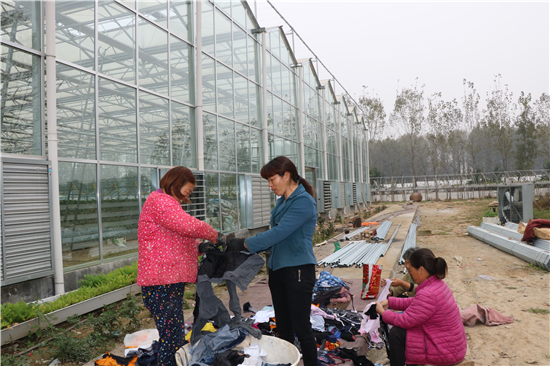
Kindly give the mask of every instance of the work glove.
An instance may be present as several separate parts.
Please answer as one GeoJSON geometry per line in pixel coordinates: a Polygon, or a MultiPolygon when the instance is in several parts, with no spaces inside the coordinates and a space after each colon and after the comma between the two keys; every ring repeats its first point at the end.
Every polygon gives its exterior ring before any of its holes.
{"type": "Polygon", "coordinates": [[[204,253],[207,251],[215,248],[214,244],[213,244],[209,241],[204,241],[198,246],[198,250],[200,253],[204,253]]]}
{"type": "Polygon", "coordinates": [[[216,242],[217,243],[224,242],[224,235],[222,233],[218,232],[218,236],[216,242]]]}
{"type": "Polygon", "coordinates": [[[227,247],[226,251],[229,250],[237,252],[244,251],[248,251],[244,244],[245,243],[245,239],[239,238],[233,238],[235,239],[230,239],[226,241],[227,247]]]}

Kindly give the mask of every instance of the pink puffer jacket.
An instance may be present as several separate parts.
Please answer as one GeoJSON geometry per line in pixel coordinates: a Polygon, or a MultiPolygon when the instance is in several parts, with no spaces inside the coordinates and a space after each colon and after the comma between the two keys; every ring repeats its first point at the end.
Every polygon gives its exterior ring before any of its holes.
{"type": "Polygon", "coordinates": [[[217,231],[207,224],[187,214],[175,198],[167,194],[156,192],[152,192],[144,203],[139,220],[138,233],[139,251],[137,285],[142,286],[162,285],[183,282],[195,282],[197,277],[198,263],[197,264],[199,238],[209,240],[213,242],[217,239],[217,231]]]}
{"type": "Polygon", "coordinates": [[[451,291],[444,281],[438,279],[434,276],[431,276],[418,286],[416,296],[412,298],[401,298],[389,297],[388,308],[396,310],[405,310],[402,314],[386,310],[383,314],[383,320],[387,323],[407,330],[406,345],[406,364],[452,365],[460,362],[464,359],[467,348],[466,336],[459,309],[451,291]]]}

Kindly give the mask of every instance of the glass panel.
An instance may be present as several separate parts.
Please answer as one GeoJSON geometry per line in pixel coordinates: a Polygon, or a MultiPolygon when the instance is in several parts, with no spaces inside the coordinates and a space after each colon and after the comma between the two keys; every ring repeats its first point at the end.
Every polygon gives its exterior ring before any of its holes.
{"type": "Polygon", "coordinates": [[[245,29],[247,29],[246,24],[247,18],[246,11],[241,1],[235,0],[232,4],[232,16],[233,20],[245,29]]]}
{"type": "Polygon", "coordinates": [[[313,147],[315,143],[315,132],[313,123],[314,123],[312,119],[308,116],[306,116],[304,126],[304,144],[313,147]]]}
{"type": "Polygon", "coordinates": [[[239,72],[246,76],[247,74],[247,46],[246,42],[248,37],[244,31],[237,27],[233,27],[233,38],[234,46],[233,61],[234,69],[239,72]]]}
{"type": "Polygon", "coordinates": [[[136,8],[136,0],[118,0],[118,1],[135,10],[136,8]]]}
{"type": "Polygon", "coordinates": [[[100,154],[100,160],[137,163],[137,143],[136,92],[133,88],[104,79],[100,77],[99,84],[99,98],[98,102],[99,114],[100,154]]]}
{"type": "Polygon", "coordinates": [[[251,128],[250,140],[251,152],[251,173],[259,173],[263,165],[262,146],[262,131],[257,129],[251,128]]]}
{"type": "Polygon", "coordinates": [[[145,92],[141,91],[139,95],[139,102],[140,110],[139,114],[140,126],[140,160],[141,164],[170,165],[170,146],[169,117],[168,100],[145,92]]]}
{"type": "Polygon", "coordinates": [[[278,135],[283,135],[283,113],[282,100],[274,96],[273,97],[273,109],[274,129],[274,133],[278,135]]]}
{"type": "Polygon", "coordinates": [[[269,91],[273,91],[272,86],[272,79],[273,77],[271,69],[271,62],[272,58],[270,54],[268,53],[266,53],[266,75],[267,81],[265,86],[269,91]]]}
{"type": "Polygon", "coordinates": [[[168,95],[168,43],[167,32],[140,17],[139,18],[139,85],[150,90],[161,94],[168,95]]]}
{"type": "Polygon", "coordinates": [[[202,63],[203,71],[202,77],[203,83],[202,93],[203,95],[203,103],[204,109],[212,111],[216,111],[216,94],[215,63],[213,59],[203,54],[203,59],[202,63]]]}
{"type": "Polygon", "coordinates": [[[171,97],[192,104],[194,103],[194,95],[192,66],[193,62],[192,58],[193,52],[191,46],[175,37],[171,36],[170,38],[171,42],[170,47],[171,93],[171,97]]]}
{"type": "Polygon", "coordinates": [[[281,67],[282,73],[282,95],[284,100],[288,102],[291,102],[291,93],[290,88],[291,90],[290,79],[290,71],[287,67],[283,66],[281,67]]]}
{"type": "Polygon", "coordinates": [[[177,103],[172,103],[171,111],[172,115],[172,161],[174,166],[196,167],[196,149],[195,138],[196,134],[194,116],[194,109],[177,103]]]}
{"type": "Polygon", "coordinates": [[[218,116],[218,129],[219,151],[219,169],[221,170],[236,171],[235,144],[235,122],[226,119],[218,116]]]}
{"type": "Polygon", "coordinates": [[[100,165],[101,189],[102,239],[103,237],[102,255],[103,259],[114,257],[124,254],[137,253],[138,249],[137,231],[139,216],[138,176],[137,167],[132,167],[108,165],[100,165]]]}
{"type": "Polygon", "coordinates": [[[205,169],[216,170],[218,169],[218,149],[216,129],[216,116],[207,113],[203,113],[203,127],[204,149],[204,153],[205,169]]]}
{"type": "Polygon", "coordinates": [[[297,132],[295,117],[295,112],[293,107],[286,103],[283,103],[284,123],[284,134],[285,138],[294,139],[298,139],[297,132]]]}
{"type": "Polygon", "coordinates": [[[151,192],[156,191],[159,187],[158,171],[157,168],[151,168],[141,167],[141,206],[145,202],[151,192]]]}
{"type": "Polygon", "coordinates": [[[59,162],[59,192],[63,262],[64,267],[77,265],[99,259],[99,228],[98,221],[96,165],[92,164],[59,162]]]}
{"type": "Polygon", "coordinates": [[[246,124],[249,120],[249,109],[248,86],[248,80],[241,76],[240,74],[234,73],[235,83],[235,119],[246,124]]]}
{"type": "Polygon", "coordinates": [[[216,58],[220,61],[230,66],[232,65],[232,51],[231,28],[231,23],[228,18],[218,11],[216,11],[215,19],[216,41],[216,58]]]}
{"type": "Polygon", "coordinates": [[[234,107],[233,96],[233,74],[232,70],[219,63],[217,65],[217,95],[218,99],[217,108],[217,112],[228,117],[233,118],[233,111],[234,107]]]}
{"type": "Polygon", "coordinates": [[[273,116],[273,97],[271,93],[267,91],[267,99],[266,101],[267,105],[266,110],[267,108],[267,118],[268,118],[267,122],[268,130],[269,132],[273,132],[274,117],[273,116]]]}
{"type": "Polygon", "coordinates": [[[275,157],[284,155],[284,139],[281,138],[277,136],[276,135],[274,139],[275,157]]]}
{"type": "Polygon", "coordinates": [[[40,12],[42,2],[36,1],[1,1],[1,37],[15,43],[40,51],[41,49],[41,38],[43,33],[41,29],[40,12]]]}
{"type": "Polygon", "coordinates": [[[237,155],[237,171],[242,172],[251,172],[250,135],[250,129],[248,126],[237,123],[236,126],[236,133],[237,155]]]}
{"type": "Polygon", "coordinates": [[[189,31],[191,19],[190,20],[189,14],[192,14],[191,7],[192,2],[185,0],[170,0],[170,20],[169,27],[171,32],[184,39],[192,41],[189,31]]]}
{"type": "MultiPolygon", "coordinates": [[[[216,6],[220,8],[222,10],[228,15],[231,16],[231,0],[215,0],[214,3],[215,1],[216,6]]],[[[234,1],[238,1],[240,0],[236,0],[234,1]]]]}
{"type": "Polygon", "coordinates": [[[95,80],[93,75],[62,64],[58,63],[56,69],[57,74],[56,81],[58,148],[58,156],[63,157],[82,159],[96,159],[96,134],[95,111],[95,80]]]}
{"type": "Polygon", "coordinates": [[[271,49],[272,54],[278,57],[280,57],[280,49],[279,34],[279,30],[277,30],[269,33],[270,51],[271,49]]]}
{"type": "Polygon", "coordinates": [[[219,194],[220,190],[219,185],[219,177],[218,173],[206,173],[205,176],[207,209],[206,210],[206,222],[218,231],[221,231],[220,218],[220,199],[219,194]]]}
{"type": "Polygon", "coordinates": [[[256,60],[259,55],[258,50],[259,49],[256,41],[252,37],[248,37],[247,51],[248,69],[248,75],[250,79],[259,82],[259,80],[256,74],[257,70],[259,74],[261,69],[256,69],[256,60]]]}
{"type": "Polygon", "coordinates": [[[1,49],[1,73],[2,77],[1,90],[1,151],[6,153],[32,155],[42,155],[42,121],[41,98],[41,58],[2,44],[1,49]]]}
{"type": "Polygon", "coordinates": [[[136,3],[138,3],[138,11],[148,19],[155,22],[161,26],[166,28],[168,27],[167,20],[167,0],[140,0],[136,3]]]}
{"type": "Polygon", "coordinates": [[[261,123],[261,110],[259,94],[259,87],[255,84],[250,81],[248,82],[249,88],[249,96],[250,100],[249,109],[249,125],[260,127],[261,123]]]}
{"type": "Polygon", "coordinates": [[[237,230],[239,228],[237,195],[238,189],[236,177],[236,174],[220,174],[220,198],[222,225],[222,232],[229,232],[237,230]]]}
{"type": "Polygon", "coordinates": [[[83,0],[83,1],[55,1],[56,15],[56,52],[59,58],[93,70],[95,66],[94,63],[94,40],[95,18],[94,1],[83,0]]]}
{"type": "Polygon", "coordinates": [[[202,50],[214,56],[214,19],[213,6],[206,0],[202,1],[202,46],[202,50]]]}
{"type": "Polygon", "coordinates": [[[281,65],[279,61],[277,60],[272,56],[271,59],[271,69],[272,85],[271,85],[273,93],[279,96],[281,96],[281,65]]]}
{"type": "Polygon", "coordinates": [[[99,67],[98,71],[112,77],[131,83],[135,83],[135,72],[136,68],[135,55],[135,14],[124,7],[112,1],[100,0],[98,7],[98,31],[101,36],[98,40],[99,67]]]}

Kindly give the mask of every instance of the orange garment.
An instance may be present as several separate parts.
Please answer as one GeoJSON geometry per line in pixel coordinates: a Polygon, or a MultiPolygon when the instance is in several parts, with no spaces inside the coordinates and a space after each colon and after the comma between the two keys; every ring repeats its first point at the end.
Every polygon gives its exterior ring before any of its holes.
{"type": "Polygon", "coordinates": [[[94,365],[105,366],[135,366],[137,361],[138,356],[134,355],[131,359],[118,356],[112,355],[107,351],[103,356],[103,358],[95,361],[94,365]]]}

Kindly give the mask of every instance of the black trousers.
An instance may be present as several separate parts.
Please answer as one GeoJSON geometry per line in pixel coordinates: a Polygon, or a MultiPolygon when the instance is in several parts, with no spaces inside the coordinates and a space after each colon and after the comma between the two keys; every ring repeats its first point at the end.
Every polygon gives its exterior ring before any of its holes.
{"type": "MultiPolygon", "coordinates": [[[[388,340],[390,348],[389,354],[390,358],[390,366],[405,366],[405,349],[407,332],[405,329],[395,326],[390,330],[388,340]]],[[[415,365],[407,365],[410,366],[417,366],[415,365]]]]}
{"type": "Polygon", "coordinates": [[[315,265],[310,264],[283,268],[275,271],[269,270],[269,283],[276,320],[277,331],[280,338],[294,344],[294,334],[298,338],[302,352],[304,366],[317,366],[317,348],[310,321],[311,305],[312,293],[315,282],[315,265]]]}

